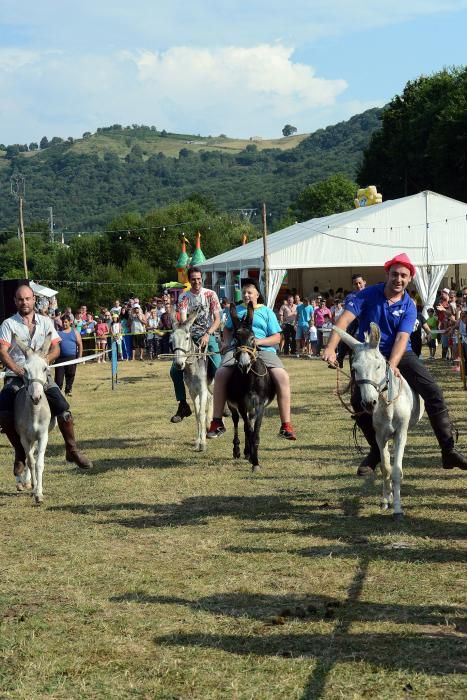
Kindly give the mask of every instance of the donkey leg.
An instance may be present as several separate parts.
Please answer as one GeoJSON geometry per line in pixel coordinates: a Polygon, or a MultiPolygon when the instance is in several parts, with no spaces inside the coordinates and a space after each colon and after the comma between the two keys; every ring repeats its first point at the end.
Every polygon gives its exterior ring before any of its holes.
{"type": "Polygon", "coordinates": [[[43,490],[42,486],[43,482],[43,476],[45,457],[45,453],[48,441],[48,435],[46,432],[38,441],[36,463],[36,475],[37,481],[36,485],[35,498],[36,503],[38,504],[42,503],[43,499],[43,490]]]}
{"type": "Polygon", "coordinates": [[[387,510],[392,501],[391,467],[390,460],[390,455],[387,440],[382,438],[377,438],[377,440],[381,456],[381,469],[383,481],[381,509],[383,510],[387,510]]]}
{"type": "Polygon", "coordinates": [[[36,498],[37,492],[37,479],[36,462],[34,454],[34,445],[32,445],[27,452],[27,466],[31,476],[32,487],[32,491],[31,496],[36,498]]]}
{"type": "Polygon", "coordinates": [[[249,417],[245,409],[240,409],[240,413],[243,420],[244,428],[244,435],[245,439],[244,446],[244,458],[249,460],[250,456],[250,422],[249,417]]]}
{"type": "Polygon", "coordinates": [[[407,439],[407,426],[403,426],[396,433],[394,437],[394,451],[392,473],[392,480],[394,499],[393,507],[394,517],[397,519],[403,516],[400,491],[401,484],[403,477],[403,471],[402,466],[405,447],[407,439]]]}
{"type": "Polygon", "coordinates": [[[201,416],[201,397],[199,393],[198,393],[193,396],[192,397],[194,405],[196,422],[197,430],[197,435],[195,441],[194,447],[194,451],[200,451],[201,447],[200,448],[201,443],[200,434],[200,423],[202,419],[201,416]]]}
{"type": "Polygon", "coordinates": [[[200,398],[200,405],[198,421],[198,451],[206,451],[206,407],[208,399],[207,393],[207,387],[205,386],[201,389],[200,398]]]}
{"type": "Polygon", "coordinates": [[[256,472],[260,470],[258,455],[259,446],[260,442],[260,431],[264,414],[264,404],[258,408],[254,425],[254,429],[251,436],[252,446],[250,457],[250,461],[252,465],[252,471],[256,472]]]}
{"type": "Polygon", "coordinates": [[[240,418],[238,411],[233,407],[231,407],[232,419],[234,426],[233,451],[233,458],[238,459],[240,458],[240,440],[238,434],[239,417],[240,418]]]}

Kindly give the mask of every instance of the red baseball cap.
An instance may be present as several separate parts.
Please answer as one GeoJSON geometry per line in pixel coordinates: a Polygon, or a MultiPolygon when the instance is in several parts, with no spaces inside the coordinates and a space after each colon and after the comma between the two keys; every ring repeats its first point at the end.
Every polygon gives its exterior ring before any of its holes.
{"type": "Polygon", "coordinates": [[[388,271],[393,265],[400,264],[406,267],[410,271],[412,279],[416,274],[416,269],[408,257],[405,253],[398,254],[390,260],[384,263],[384,268],[388,271]]]}

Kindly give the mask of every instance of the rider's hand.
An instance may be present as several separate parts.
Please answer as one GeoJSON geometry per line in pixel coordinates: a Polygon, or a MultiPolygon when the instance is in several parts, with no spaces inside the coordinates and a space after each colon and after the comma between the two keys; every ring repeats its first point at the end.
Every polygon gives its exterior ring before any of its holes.
{"type": "Polygon", "coordinates": [[[15,369],[13,370],[17,376],[21,377],[24,376],[25,372],[24,368],[17,365],[15,369]]]}
{"type": "Polygon", "coordinates": [[[203,348],[208,345],[209,339],[209,333],[206,333],[201,337],[200,342],[200,347],[203,348]]]}
{"type": "Polygon", "coordinates": [[[329,350],[331,349],[324,348],[322,359],[330,365],[335,366],[337,365],[337,361],[336,352],[333,350],[329,350]]]}
{"type": "Polygon", "coordinates": [[[390,362],[388,362],[388,364],[392,371],[395,377],[401,377],[401,375],[400,371],[397,366],[394,365],[390,362]]]}

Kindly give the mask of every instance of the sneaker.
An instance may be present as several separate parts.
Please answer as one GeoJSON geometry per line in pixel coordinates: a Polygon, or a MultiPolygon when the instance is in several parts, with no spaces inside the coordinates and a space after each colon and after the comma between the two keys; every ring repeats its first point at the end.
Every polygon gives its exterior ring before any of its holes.
{"type": "Polygon", "coordinates": [[[209,430],[207,432],[206,437],[210,439],[219,437],[223,435],[226,431],[225,427],[222,420],[217,419],[213,419],[210,426],[209,430]]]}
{"type": "Polygon", "coordinates": [[[296,441],[296,436],[293,428],[291,424],[289,423],[283,423],[281,426],[279,433],[279,436],[284,438],[284,439],[296,441]]]}

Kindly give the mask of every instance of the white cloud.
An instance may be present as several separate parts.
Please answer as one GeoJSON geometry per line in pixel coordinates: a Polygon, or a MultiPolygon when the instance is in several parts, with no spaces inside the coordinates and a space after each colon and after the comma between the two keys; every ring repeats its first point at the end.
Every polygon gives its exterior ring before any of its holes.
{"type": "MultiPolygon", "coordinates": [[[[218,49],[200,49],[178,46],[164,52],[152,51],[135,52],[120,51],[108,56],[86,55],[78,59],[65,53],[27,53],[15,62],[13,54],[7,61],[11,74],[2,76],[4,85],[14,97],[18,112],[29,111],[28,129],[34,112],[34,100],[41,95],[41,109],[37,110],[37,124],[34,139],[43,134],[68,135],[56,129],[59,124],[67,124],[67,129],[85,130],[114,123],[146,123],[170,130],[201,132],[206,135],[226,132],[236,136],[256,134],[279,136],[283,121],[311,110],[332,106],[347,86],[344,80],[329,80],[316,76],[312,67],[294,62],[292,49],[279,45],[263,45],[248,48],[234,46],[218,49]]],[[[32,138],[29,133],[15,138],[20,141],[32,138]]]]}

